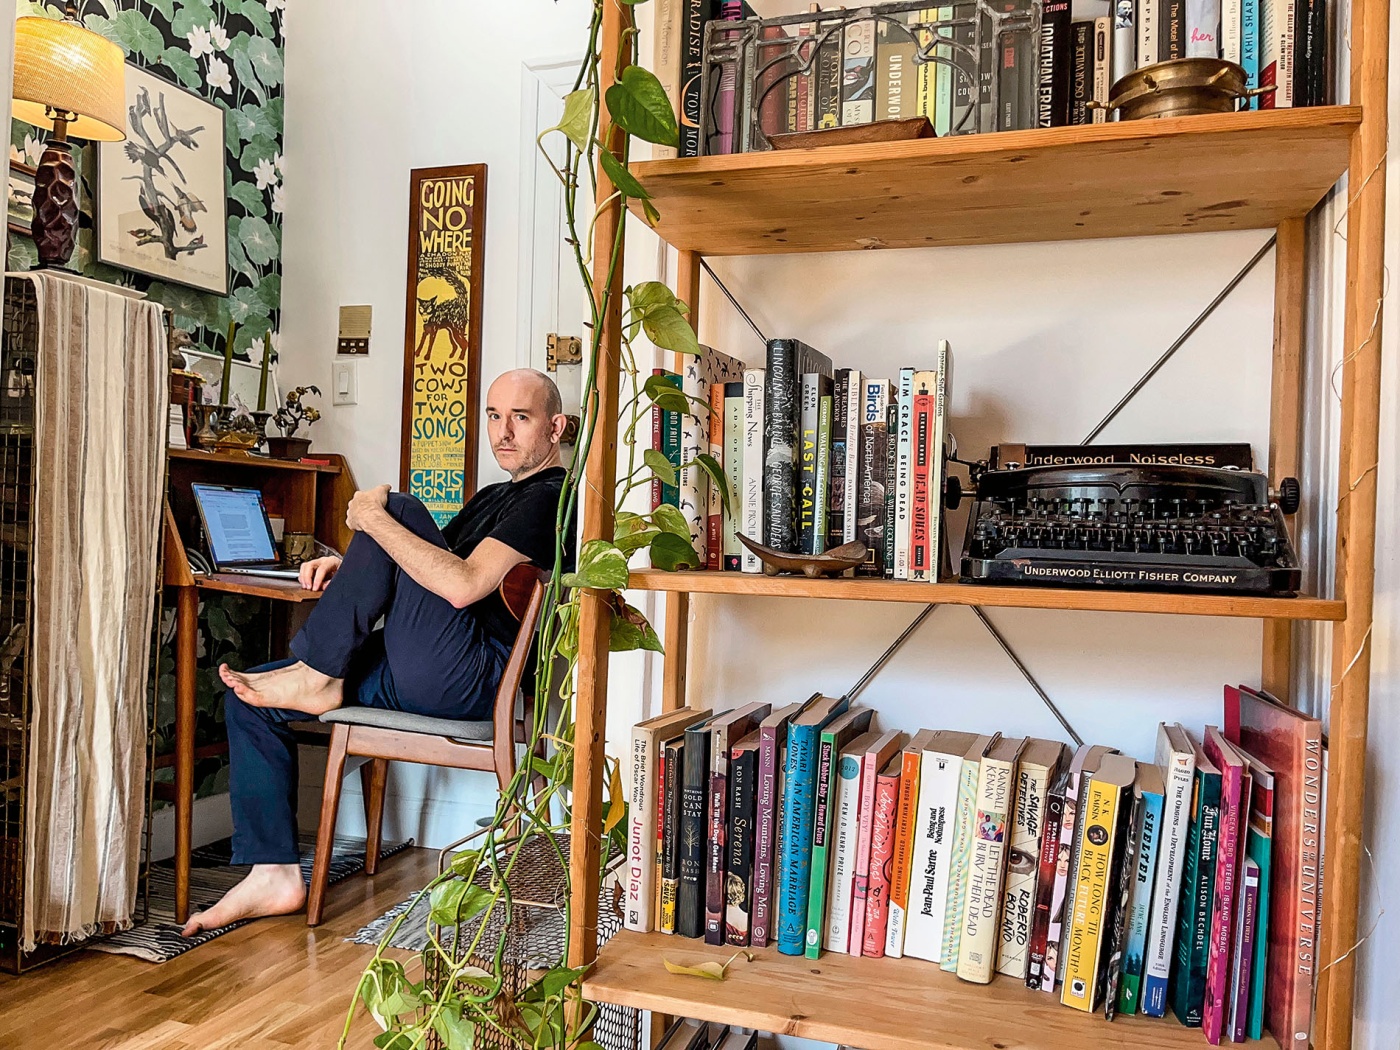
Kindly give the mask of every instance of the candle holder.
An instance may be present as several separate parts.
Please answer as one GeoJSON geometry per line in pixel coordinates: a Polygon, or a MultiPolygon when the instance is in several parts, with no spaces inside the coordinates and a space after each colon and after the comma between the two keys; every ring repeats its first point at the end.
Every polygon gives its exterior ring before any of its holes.
{"type": "Polygon", "coordinates": [[[266,453],[268,435],[266,433],[267,422],[274,416],[272,412],[260,410],[251,411],[256,431],[257,441],[253,451],[266,453]]]}
{"type": "Polygon", "coordinates": [[[255,429],[255,422],[249,414],[239,414],[235,406],[226,404],[218,406],[219,433],[214,447],[220,452],[251,452],[258,443],[258,435],[255,429]]]}
{"type": "Polygon", "coordinates": [[[192,436],[196,447],[205,450],[213,450],[216,446],[219,434],[216,424],[221,406],[209,404],[199,404],[192,407],[198,415],[199,421],[199,428],[192,436]]]}

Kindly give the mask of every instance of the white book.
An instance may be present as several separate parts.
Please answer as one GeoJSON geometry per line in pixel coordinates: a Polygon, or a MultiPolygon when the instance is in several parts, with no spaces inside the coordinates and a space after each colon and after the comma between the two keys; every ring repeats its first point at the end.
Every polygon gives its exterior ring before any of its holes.
{"type": "Polygon", "coordinates": [[[850,369],[847,388],[846,437],[845,453],[846,461],[846,493],[843,511],[843,544],[856,540],[856,524],[858,517],[858,493],[860,469],[859,448],[863,378],[859,370],[850,369]]]}
{"type": "MultiPolygon", "coordinates": [[[[1222,0],[1186,0],[1186,28],[1187,38],[1186,57],[1221,58],[1222,0]]],[[[1238,5],[1236,5],[1236,22],[1238,25],[1238,5]]]]}
{"type": "Polygon", "coordinates": [[[1112,81],[1116,83],[1120,78],[1134,71],[1136,67],[1137,45],[1137,31],[1135,23],[1135,7],[1134,0],[1115,0],[1114,11],[1114,30],[1112,44],[1112,81]]]}
{"type": "Polygon", "coordinates": [[[929,497],[929,544],[930,582],[938,582],[943,569],[944,486],[947,474],[946,454],[949,437],[948,410],[951,387],[952,353],[948,340],[940,340],[938,348],[938,373],[935,404],[934,460],[931,471],[929,497]]]}
{"type": "Polygon", "coordinates": [[[1296,15],[1296,0],[1260,0],[1260,85],[1275,85],[1276,89],[1272,94],[1261,96],[1260,103],[1262,108],[1288,108],[1292,106],[1293,39],[1296,15]]]}
{"type": "Polygon", "coordinates": [[[854,889],[856,846],[859,833],[859,816],[862,778],[862,758],[868,742],[861,744],[860,752],[849,746],[839,757],[835,799],[833,847],[834,855],[831,863],[827,897],[827,922],[822,945],[827,950],[848,954],[851,910],[854,889]]]}
{"type": "Polygon", "coordinates": [[[976,983],[989,983],[995,970],[1000,940],[1000,918],[1009,834],[1014,824],[1015,789],[1018,758],[1024,746],[1024,738],[1001,738],[982,760],[979,770],[976,806],[956,972],[959,978],[976,983]]]}
{"type": "Polygon", "coordinates": [[[911,515],[913,486],[913,368],[902,368],[899,373],[898,392],[898,432],[896,458],[895,521],[895,535],[893,539],[894,579],[908,580],[910,576],[911,515]]]}
{"type": "MultiPolygon", "coordinates": [[[[1107,103],[1111,84],[1112,65],[1111,50],[1114,29],[1112,17],[1101,16],[1094,19],[1094,48],[1095,60],[1092,98],[1101,103],[1107,103]]],[[[1093,109],[1092,123],[1108,122],[1108,113],[1104,108],[1093,109]]]]}
{"type": "Polygon", "coordinates": [[[940,963],[948,891],[949,863],[956,823],[956,807],[964,755],[974,743],[974,734],[941,731],[924,752],[920,764],[919,796],[912,859],[908,914],[905,925],[904,955],[940,963]]]}
{"type": "MultiPolygon", "coordinates": [[[[747,369],[744,373],[744,421],[741,472],[741,485],[739,496],[741,503],[741,533],[751,539],[759,540],[763,539],[763,473],[764,437],[763,424],[765,395],[764,391],[765,369],[747,369]]],[[[757,556],[744,547],[741,564],[742,571],[748,573],[762,573],[762,563],[757,556]]]]}
{"type": "Polygon", "coordinates": [[[1195,761],[1191,742],[1179,725],[1168,726],[1159,724],[1155,762],[1163,771],[1165,780],[1164,804],[1154,888],[1151,902],[1140,1005],[1140,1011],[1148,1016],[1163,1016],[1166,1004],[1166,988],[1173,957],[1173,946],[1186,840],[1191,818],[1191,800],[1195,761]]]}
{"type": "Polygon", "coordinates": [[[1000,943],[997,959],[997,971],[1022,982],[1027,979],[1031,926],[1034,920],[1036,890],[1047,797],[1050,787],[1065,759],[1065,746],[1057,741],[1030,739],[1023,750],[1016,770],[1014,817],[1007,829],[1008,847],[1000,943]]]}
{"type": "Polygon", "coordinates": [[[711,495],[708,473],[694,461],[701,453],[712,454],[710,439],[710,399],[712,383],[743,380],[744,362],[709,347],[702,346],[700,355],[686,355],[682,376],[682,391],[688,398],[689,410],[681,416],[681,468],[678,481],[678,501],[690,530],[692,544],[703,566],[706,562],[708,547],[708,519],[711,495]]]}
{"type": "Polygon", "coordinates": [[[1158,22],[1161,0],[1138,0],[1136,12],[1136,64],[1138,68],[1154,64],[1158,61],[1158,50],[1159,46],[1157,36],[1158,22]]]}
{"type": "Polygon", "coordinates": [[[1243,44],[1242,5],[1241,0],[1223,0],[1220,7],[1220,57],[1237,64],[1242,64],[1243,54],[1242,50],[1243,44]]]}

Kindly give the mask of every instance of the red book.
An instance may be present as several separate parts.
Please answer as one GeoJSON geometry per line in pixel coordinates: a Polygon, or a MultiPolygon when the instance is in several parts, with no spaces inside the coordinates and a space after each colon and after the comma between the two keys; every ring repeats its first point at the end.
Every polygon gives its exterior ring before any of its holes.
{"type": "Polygon", "coordinates": [[[1207,955],[1206,983],[1201,1026],[1209,1044],[1219,1045],[1230,1010],[1229,998],[1238,873],[1242,860],[1240,844],[1242,797],[1246,780],[1246,764],[1215,726],[1207,726],[1203,743],[1204,753],[1220,771],[1222,778],[1217,838],[1215,886],[1207,955]]]}
{"type": "Polygon", "coordinates": [[[896,836],[896,817],[903,758],[896,758],[876,777],[863,942],[861,955],[877,958],[884,956],[888,920],[894,843],[896,836]]]}
{"type": "Polygon", "coordinates": [[[1317,949],[1317,919],[1320,894],[1323,758],[1320,723],[1252,690],[1227,686],[1224,691],[1224,736],[1274,770],[1274,812],[1265,981],[1265,1022],[1283,1050],[1308,1050],[1317,949]]]}
{"type": "MultiPolygon", "coordinates": [[[[856,844],[849,942],[850,946],[864,945],[865,926],[867,918],[867,902],[869,894],[877,783],[881,772],[892,753],[902,748],[903,734],[892,730],[873,743],[863,759],[859,816],[859,831],[856,844]]],[[[864,954],[853,950],[851,954],[864,954]]]]}
{"type": "MultiPolygon", "coordinates": [[[[721,491],[712,477],[708,485],[706,569],[720,571],[722,567],[723,523],[723,505],[721,491]]],[[[710,388],[709,419],[709,454],[718,463],[723,464],[723,439],[724,383],[713,383],[710,388]]]]}

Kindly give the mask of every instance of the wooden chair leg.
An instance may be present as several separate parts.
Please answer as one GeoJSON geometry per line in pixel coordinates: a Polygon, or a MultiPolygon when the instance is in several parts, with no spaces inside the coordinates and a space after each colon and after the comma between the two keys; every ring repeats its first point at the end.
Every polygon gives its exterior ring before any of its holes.
{"type": "Polygon", "coordinates": [[[361,781],[365,807],[366,829],[365,871],[367,875],[376,875],[380,858],[382,825],[387,780],[388,760],[375,758],[366,761],[360,768],[361,781]]]}
{"type": "Polygon", "coordinates": [[[329,747],[311,882],[307,902],[307,925],[313,927],[320,924],[329,880],[329,869],[332,856],[336,821],[347,750],[350,727],[337,723],[333,728],[329,747]]]}

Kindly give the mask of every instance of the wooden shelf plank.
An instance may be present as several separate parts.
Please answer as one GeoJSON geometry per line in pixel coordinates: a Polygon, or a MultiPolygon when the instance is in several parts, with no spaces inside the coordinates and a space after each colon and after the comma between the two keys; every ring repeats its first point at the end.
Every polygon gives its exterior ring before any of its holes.
{"type": "Polygon", "coordinates": [[[763,254],[1062,240],[1276,227],[1282,220],[1306,215],[1346,170],[1351,139],[1362,118],[1359,106],[1330,106],[1125,122],[889,143],[636,163],[633,168],[661,213],[656,231],[675,248],[711,255],[763,254]]]}
{"type": "Polygon", "coordinates": [[[318,600],[323,592],[303,590],[297,581],[266,577],[255,577],[242,574],[215,574],[210,576],[200,575],[193,576],[194,585],[201,590],[223,592],[297,603],[318,600]]]}
{"type": "Polygon", "coordinates": [[[1339,621],[1345,618],[1345,602],[1306,596],[1291,598],[1105,590],[1085,590],[948,583],[931,584],[844,577],[812,580],[798,576],[768,576],[730,572],[699,571],[670,573],[652,569],[632,571],[629,587],[640,590],[935,604],[1214,616],[1265,619],[1339,621]]]}
{"type": "Polygon", "coordinates": [[[214,452],[192,449],[172,449],[167,453],[171,459],[184,461],[210,463],[265,469],[340,474],[342,468],[334,462],[328,465],[303,463],[298,461],[284,460],[257,454],[234,452],[214,452]]]}
{"type": "MultiPolygon", "coordinates": [[[[966,983],[926,962],[910,959],[864,959],[826,952],[819,961],[781,955],[771,948],[754,950],[752,962],[736,958],[723,982],[667,973],[662,958],[681,964],[727,960],[735,950],[671,936],[622,931],[604,946],[594,967],[584,979],[583,993],[586,999],[875,1050],[989,1050],[1093,1050],[1115,1048],[1138,1050],[1195,1050],[1205,1042],[1199,1029],[1188,1029],[1173,1019],[1118,1018],[1113,1022],[1059,1005],[1057,997],[1027,990],[1023,985],[1000,976],[987,986],[966,983]]],[[[1264,1050],[1277,1050],[1278,1043],[1268,1036],[1254,1045],[1264,1050]]]]}

